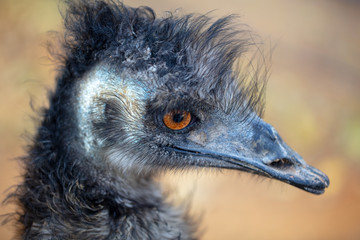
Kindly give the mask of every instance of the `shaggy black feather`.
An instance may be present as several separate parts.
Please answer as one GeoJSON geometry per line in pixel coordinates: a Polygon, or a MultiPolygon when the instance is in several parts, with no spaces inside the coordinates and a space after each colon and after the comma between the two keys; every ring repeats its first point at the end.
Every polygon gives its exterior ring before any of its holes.
{"type": "MultiPolygon", "coordinates": [[[[168,205],[152,177],[151,171],[143,173],[141,179],[134,181],[117,176],[116,170],[109,172],[96,165],[91,157],[84,155],[79,149],[79,138],[73,130],[77,120],[72,101],[76,82],[99,63],[109,64],[120,71],[144,72],[156,65],[157,82],[152,84],[163,86],[156,95],[146,106],[148,116],[174,108],[190,109],[195,108],[210,111],[215,105],[227,113],[248,112],[242,116],[250,115],[253,111],[262,112],[262,94],[266,77],[266,72],[261,73],[256,67],[248,85],[248,72],[244,69],[234,70],[238,58],[243,56],[250,46],[254,44],[248,30],[236,30],[233,23],[237,20],[237,16],[228,16],[213,22],[211,18],[205,15],[192,15],[179,16],[168,13],[165,18],[157,18],[153,10],[147,7],[134,8],[128,7],[117,1],[96,0],[90,1],[81,0],[73,1],[68,0],[64,17],[65,33],[63,44],[63,65],[59,73],[55,92],[50,95],[50,107],[42,111],[42,122],[24,160],[25,166],[24,181],[10,197],[16,200],[21,209],[18,220],[20,226],[19,237],[23,239],[191,239],[196,237],[194,225],[182,211],[168,205]],[[199,99],[199,101],[186,104],[186,99],[199,99]]],[[[100,123],[94,124],[96,129],[103,129],[98,134],[111,142],[122,133],[113,133],[120,106],[110,100],[106,106],[105,113],[115,125],[107,125],[100,123]]]]}

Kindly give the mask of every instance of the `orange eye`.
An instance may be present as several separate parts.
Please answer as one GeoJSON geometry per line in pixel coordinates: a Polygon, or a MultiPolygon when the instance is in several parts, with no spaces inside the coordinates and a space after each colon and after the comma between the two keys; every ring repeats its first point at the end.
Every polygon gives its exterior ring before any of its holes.
{"type": "Polygon", "coordinates": [[[191,121],[191,115],[189,112],[181,110],[174,110],[165,114],[163,118],[163,121],[166,126],[167,127],[172,130],[179,130],[183,129],[189,125],[191,121]]]}

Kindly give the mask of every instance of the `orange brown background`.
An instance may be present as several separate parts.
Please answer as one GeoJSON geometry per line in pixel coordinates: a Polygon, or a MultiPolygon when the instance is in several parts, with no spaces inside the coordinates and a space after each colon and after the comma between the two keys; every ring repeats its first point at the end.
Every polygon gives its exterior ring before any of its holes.
{"type": "MultiPolygon", "coordinates": [[[[272,73],[267,89],[265,120],[274,125],[285,140],[311,164],[326,172],[330,178],[331,183],[324,195],[316,196],[275,181],[266,180],[243,173],[228,171],[204,171],[182,175],[174,173],[163,176],[161,181],[168,187],[178,187],[178,194],[171,196],[173,200],[189,197],[193,198],[193,214],[203,216],[200,229],[204,232],[201,239],[360,239],[360,1],[354,0],[303,1],[287,0],[252,0],[164,1],[126,0],[126,4],[133,6],[147,5],[155,9],[160,17],[164,11],[181,9],[183,13],[205,13],[216,10],[210,14],[216,17],[233,13],[240,14],[242,23],[247,24],[264,39],[265,45],[276,46],[273,52],[272,73]]],[[[14,159],[24,154],[23,146],[27,143],[21,136],[25,132],[34,133],[35,125],[31,119],[35,115],[30,106],[30,99],[37,108],[46,104],[46,90],[54,86],[55,66],[49,59],[44,45],[51,37],[50,30],[61,31],[62,25],[57,1],[47,0],[0,0],[0,200],[6,196],[5,190],[20,181],[21,168],[14,159]]],[[[0,226],[0,239],[10,239],[14,230],[11,225],[0,226]]],[[[14,210],[13,206],[1,206],[0,215],[14,210]]]]}

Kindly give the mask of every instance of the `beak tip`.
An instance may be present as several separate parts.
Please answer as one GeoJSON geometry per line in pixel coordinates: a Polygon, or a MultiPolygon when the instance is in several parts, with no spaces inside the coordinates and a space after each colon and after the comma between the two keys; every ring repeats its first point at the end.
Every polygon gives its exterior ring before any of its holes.
{"type": "Polygon", "coordinates": [[[325,177],[324,182],[326,187],[328,187],[330,185],[330,181],[327,175],[325,175],[325,177]]]}
{"type": "Polygon", "coordinates": [[[313,167],[310,168],[311,171],[324,186],[324,188],[326,188],[330,185],[330,181],[328,176],[326,174],[319,170],[313,167]]]}
{"type": "Polygon", "coordinates": [[[310,186],[309,186],[302,188],[305,190],[312,193],[317,194],[322,194],[324,193],[326,188],[329,187],[330,183],[330,181],[327,175],[316,169],[316,178],[313,180],[315,180],[310,188],[310,186]]]}

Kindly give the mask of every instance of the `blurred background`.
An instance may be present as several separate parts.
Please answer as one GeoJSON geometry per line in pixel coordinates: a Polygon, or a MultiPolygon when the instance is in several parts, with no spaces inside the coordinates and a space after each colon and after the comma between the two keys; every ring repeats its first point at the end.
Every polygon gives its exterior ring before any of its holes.
{"type": "MultiPolygon", "coordinates": [[[[178,188],[178,193],[171,198],[176,200],[189,197],[193,198],[192,213],[203,217],[200,226],[204,239],[360,239],[360,1],[354,0],[301,1],[277,0],[250,0],[164,1],[126,0],[126,4],[133,6],[147,5],[155,9],[160,17],[164,11],[181,9],[183,13],[205,13],[216,10],[210,14],[216,17],[233,13],[240,14],[242,23],[247,24],[264,39],[265,46],[276,46],[272,55],[272,72],[267,89],[265,120],[275,126],[286,142],[302,155],[307,162],[328,174],[331,184],[323,195],[315,196],[282,183],[254,177],[248,174],[231,171],[190,173],[181,176],[173,173],[163,177],[162,181],[169,188],[178,188]]],[[[55,66],[51,61],[44,45],[50,38],[49,30],[62,31],[62,23],[57,1],[47,0],[0,0],[0,199],[4,199],[7,189],[20,181],[21,168],[15,159],[24,154],[23,146],[27,143],[22,137],[24,132],[34,133],[35,125],[31,118],[35,115],[30,106],[30,99],[35,107],[46,106],[46,91],[54,86],[55,66]]],[[[0,239],[10,239],[14,230],[11,225],[0,226],[0,239]]],[[[0,215],[14,210],[14,206],[1,206],[0,215]]]]}

